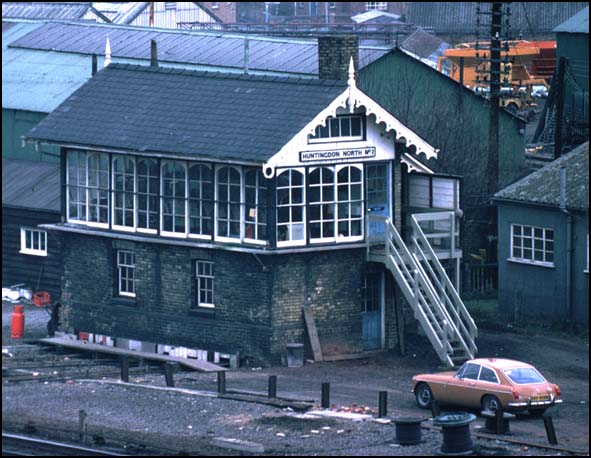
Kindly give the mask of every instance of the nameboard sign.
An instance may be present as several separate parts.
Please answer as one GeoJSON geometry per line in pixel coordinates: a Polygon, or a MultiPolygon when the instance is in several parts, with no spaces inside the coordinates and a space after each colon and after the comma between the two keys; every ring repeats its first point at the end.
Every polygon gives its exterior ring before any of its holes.
{"type": "Polygon", "coordinates": [[[366,148],[346,149],[323,151],[300,151],[300,163],[317,162],[323,162],[328,161],[333,162],[337,161],[360,160],[376,157],[376,147],[364,147],[366,148]]]}

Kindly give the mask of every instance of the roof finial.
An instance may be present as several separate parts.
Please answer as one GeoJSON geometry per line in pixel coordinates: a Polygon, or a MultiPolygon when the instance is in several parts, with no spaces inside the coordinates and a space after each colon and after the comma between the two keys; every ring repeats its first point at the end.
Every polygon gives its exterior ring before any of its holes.
{"type": "Polygon", "coordinates": [[[351,56],[350,61],[348,74],[349,76],[348,80],[348,84],[349,88],[348,89],[349,93],[348,100],[349,109],[350,113],[354,113],[354,102],[355,104],[354,95],[354,90],[356,89],[355,74],[353,56],[351,56]]]}
{"type": "Polygon", "coordinates": [[[107,67],[111,62],[111,50],[109,37],[107,36],[106,42],[105,53],[104,67],[107,67]]]}
{"type": "Polygon", "coordinates": [[[351,87],[355,87],[356,84],[355,79],[355,70],[354,65],[353,56],[351,56],[350,61],[348,73],[348,85],[351,87]]]}

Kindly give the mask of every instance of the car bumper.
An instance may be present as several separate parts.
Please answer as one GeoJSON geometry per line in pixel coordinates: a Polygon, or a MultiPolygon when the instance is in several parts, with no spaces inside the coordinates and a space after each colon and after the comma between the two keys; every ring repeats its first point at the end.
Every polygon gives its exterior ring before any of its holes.
{"type": "Polygon", "coordinates": [[[558,400],[537,401],[517,402],[511,402],[506,405],[510,408],[517,409],[525,408],[542,407],[547,407],[562,403],[562,400],[558,399],[558,400]]]}

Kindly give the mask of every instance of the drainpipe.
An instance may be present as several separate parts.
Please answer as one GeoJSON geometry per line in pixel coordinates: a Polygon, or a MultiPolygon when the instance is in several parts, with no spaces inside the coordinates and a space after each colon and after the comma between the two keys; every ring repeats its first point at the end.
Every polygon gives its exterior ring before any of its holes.
{"type": "Polygon", "coordinates": [[[572,234],[573,220],[572,214],[566,209],[566,168],[561,165],[560,172],[560,210],[566,217],[566,243],[567,247],[566,258],[566,295],[565,293],[567,315],[569,319],[573,320],[572,299],[572,261],[574,248],[573,247],[573,238],[572,234]]]}

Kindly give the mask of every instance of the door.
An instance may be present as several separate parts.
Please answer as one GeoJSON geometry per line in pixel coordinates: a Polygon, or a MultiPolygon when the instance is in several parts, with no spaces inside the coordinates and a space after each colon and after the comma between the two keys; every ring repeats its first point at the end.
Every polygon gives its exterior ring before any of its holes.
{"type": "MultiPolygon", "coordinates": [[[[390,197],[390,174],[389,172],[390,168],[388,163],[366,164],[366,187],[367,209],[368,215],[377,215],[385,217],[390,217],[391,202],[390,197]]],[[[379,240],[385,238],[385,226],[383,222],[370,220],[369,225],[369,232],[368,234],[369,240],[379,240]]]]}
{"type": "Polygon", "coordinates": [[[365,289],[364,300],[362,308],[362,337],[364,350],[374,350],[382,347],[382,317],[384,293],[383,288],[383,275],[380,273],[367,273],[365,279],[365,289]]]}

